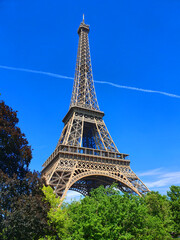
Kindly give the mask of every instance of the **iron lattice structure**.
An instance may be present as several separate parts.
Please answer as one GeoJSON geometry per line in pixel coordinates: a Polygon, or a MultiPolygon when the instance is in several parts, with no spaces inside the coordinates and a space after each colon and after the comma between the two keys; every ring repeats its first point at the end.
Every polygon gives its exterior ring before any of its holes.
{"type": "Polygon", "coordinates": [[[70,106],[68,112],[63,120],[64,124],[64,127],[58,143],[55,150],[43,165],[42,175],[46,178],[47,184],[53,188],[56,194],[60,196],[63,199],[69,189],[79,192],[84,195],[88,195],[92,188],[96,188],[102,185],[106,186],[110,185],[114,182],[116,182],[118,187],[121,191],[141,195],[146,193],[150,190],[145,185],[131,169],[130,166],[130,161],[127,154],[120,153],[112,139],[103,120],[104,112],[100,111],[97,100],[94,85],[91,62],[88,36],[89,30],[89,26],[85,24],[83,18],[83,21],[78,28],[79,40],[76,67],[74,82],[70,106]]]}

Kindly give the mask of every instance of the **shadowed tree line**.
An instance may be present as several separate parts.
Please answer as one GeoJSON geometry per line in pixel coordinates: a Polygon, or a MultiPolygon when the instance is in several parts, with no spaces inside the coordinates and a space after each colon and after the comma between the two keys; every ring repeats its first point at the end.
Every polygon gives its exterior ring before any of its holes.
{"type": "Polygon", "coordinates": [[[46,201],[43,201],[44,195],[41,189],[45,182],[41,179],[39,174],[35,172],[31,172],[28,167],[32,158],[32,151],[25,136],[17,125],[19,121],[17,117],[17,112],[13,110],[2,101],[0,103],[0,239],[39,239],[40,236],[44,236],[47,234],[53,233],[53,230],[47,222],[47,214],[50,208],[50,204],[46,201]]]}
{"type": "Polygon", "coordinates": [[[46,240],[44,239],[53,240],[59,239],[68,240],[121,240],[135,240],[139,239],[156,240],[168,240],[180,233],[180,186],[171,186],[165,197],[157,192],[152,192],[141,198],[130,194],[123,194],[116,190],[116,184],[106,189],[102,186],[92,191],[90,195],[80,200],[67,204],[63,203],[59,209],[60,199],[55,196],[52,189],[46,186],[44,180],[40,178],[40,173],[29,171],[29,165],[32,158],[32,151],[25,136],[17,125],[19,121],[16,112],[2,101],[0,103],[0,239],[5,240],[46,240]]]}

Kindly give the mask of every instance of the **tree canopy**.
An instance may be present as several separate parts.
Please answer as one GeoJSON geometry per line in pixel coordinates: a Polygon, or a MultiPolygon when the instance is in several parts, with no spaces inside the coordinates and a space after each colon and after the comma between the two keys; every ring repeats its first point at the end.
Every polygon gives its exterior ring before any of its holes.
{"type": "Polygon", "coordinates": [[[17,117],[17,112],[13,110],[2,101],[0,103],[0,239],[9,240],[34,239],[38,239],[42,236],[44,236],[48,233],[53,231],[47,221],[47,215],[50,208],[50,204],[44,200],[44,195],[41,189],[44,185],[44,181],[38,173],[33,173],[29,171],[28,167],[32,157],[31,147],[29,145],[24,133],[23,134],[17,125],[19,121],[17,117]]]}
{"type": "Polygon", "coordinates": [[[171,190],[167,192],[167,196],[168,194],[171,209],[174,222],[175,229],[174,230],[176,235],[180,235],[180,186],[171,186],[170,189],[171,190]]]}
{"type": "Polygon", "coordinates": [[[42,199],[44,199],[44,195],[41,189],[42,189],[44,182],[39,178],[37,173],[33,173],[29,172],[23,180],[17,179],[15,174],[13,178],[9,178],[7,175],[0,172],[0,229],[1,227],[0,239],[8,240],[11,239],[15,240],[28,239],[38,239],[42,236],[44,236],[52,230],[47,222],[47,213],[49,209],[50,204],[42,199]]]}
{"type": "Polygon", "coordinates": [[[28,172],[28,168],[32,157],[31,147],[29,145],[24,133],[22,133],[20,129],[17,125],[19,121],[17,117],[17,111],[12,110],[12,108],[7,105],[6,105],[4,101],[1,101],[0,104],[0,167],[3,172],[6,173],[9,177],[13,177],[13,174],[16,174],[18,178],[23,178],[26,174],[28,172]]]}
{"type": "MultiPolygon", "coordinates": [[[[106,188],[102,186],[97,189],[92,190],[91,195],[84,198],[79,201],[75,201],[67,205],[63,206],[59,211],[57,207],[60,202],[60,200],[54,197],[52,191],[45,187],[43,189],[47,200],[51,202],[53,201],[56,204],[51,205],[51,210],[48,216],[50,222],[55,224],[56,231],[59,233],[59,239],[74,240],[103,240],[107,239],[116,240],[139,240],[143,239],[152,240],[165,240],[172,239],[171,232],[172,234],[174,228],[171,209],[170,208],[170,204],[166,196],[162,196],[157,192],[148,193],[145,197],[140,197],[128,194],[123,194],[116,190],[115,185],[110,186],[112,187],[106,188]],[[64,230],[63,235],[62,234],[62,230],[64,230]]],[[[48,239],[54,239],[49,236],[48,239]]]]}

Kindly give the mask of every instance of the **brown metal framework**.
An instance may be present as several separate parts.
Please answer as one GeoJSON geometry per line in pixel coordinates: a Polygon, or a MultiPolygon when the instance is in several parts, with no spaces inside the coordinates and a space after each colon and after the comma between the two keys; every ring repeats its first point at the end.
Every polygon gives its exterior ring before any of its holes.
{"type": "Polygon", "coordinates": [[[43,165],[42,175],[46,178],[47,184],[53,187],[55,193],[63,199],[69,189],[79,192],[84,195],[88,195],[92,188],[96,188],[101,185],[107,186],[113,184],[111,183],[116,182],[119,189],[124,192],[129,192],[140,196],[148,192],[149,190],[145,185],[130,168],[130,161],[128,158],[129,154],[123,154],[119,152],[109,133],[107,128],[103,120],[104,113],[99,108],[96,96],[94,85],[90,55],[88,35],[89,31],[89,26],[85,24],[84,21],[80,24],[78,31],[79,37],[79,41],[76,66],[74,82],[70,106],[69,110],[63,120],[64,124],[64,127],[58,143],[55,150],[43,165]]]}

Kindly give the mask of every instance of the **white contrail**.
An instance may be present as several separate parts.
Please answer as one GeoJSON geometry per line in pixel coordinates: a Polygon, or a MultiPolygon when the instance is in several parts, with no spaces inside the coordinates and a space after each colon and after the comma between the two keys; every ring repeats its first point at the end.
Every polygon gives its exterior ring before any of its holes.
{"type": "MultiPolygon", "coordinates": [[[[145,89],[121,85],[110,82],[104,81],[94,81],[94,82],[102,84],[105,84],[113,86],[117,88],[121,88],[133,90],[144,92],[152,93],[156,93],[159,94],[164,95],[175,98],[180,98],[180,95],[173,94],[161,91],[145,89]]],[[[66,79],[70,79],[72,80],[75,78],[71,77],[65,76],[49,72],[47,72],[35,70],[23,68],[19,68],[13,67],[8,66],[0,65],[0,68],[3,69],[18,71],[27,72],[38,74],[40,74],[56,78],[66,79]]]]}
{"type": "Polygon", "coordinates": [[[127,89],[139,91],[151,93],[156,93],[164,95],[171,97],[178,98],[180,98],[180,95],[173,94],[161,91],[153,90],[138,88],[134,87],[126,86],[121,85],[112,83],[113,82],[99,81],[94,81],[97,83],[107,84],[118,88],[122,88],[127,89]]]}
{"type": "Polygon", "coordinates": [[[3,69],[18,71],[27,72],[38,74],[46,75],[51,77],[58,78],[69,79],[73,80],[75,78],[70,77],[57,74],[54,73],[41,71],[29,69],[21,68],[12,67],[0,65],[0,68],[3,69]]]}

